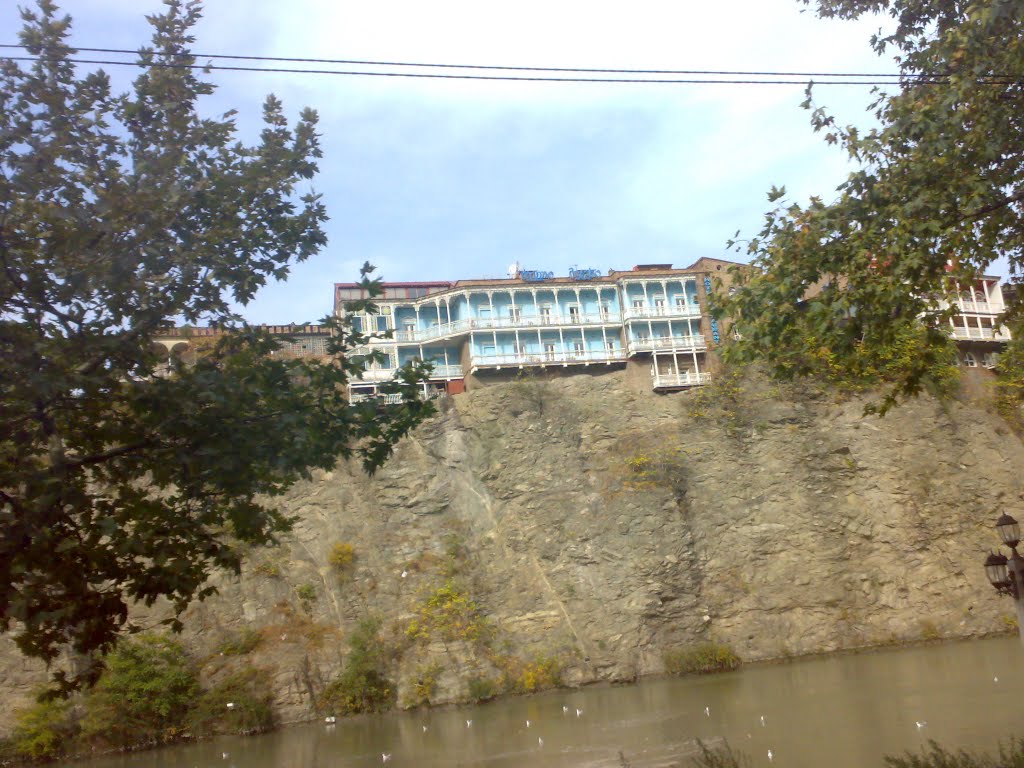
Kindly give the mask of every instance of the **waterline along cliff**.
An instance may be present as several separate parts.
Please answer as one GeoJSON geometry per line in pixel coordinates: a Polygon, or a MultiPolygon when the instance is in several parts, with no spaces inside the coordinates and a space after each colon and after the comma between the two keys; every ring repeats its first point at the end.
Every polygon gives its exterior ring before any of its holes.
{"type": "MultiPolygon", "coordinates": [[[[439,399],[439,414],[400,444],[393,459],[372,479],[344,464],[296,487],[282,503],[297,522],[279,547],[249,552],[242,578],[220,577],[219,595],[187,611],[182,642],[210,675],[244,662],[270,679],[280,721],[288,722],[322,715],[323,692],[345,670],[352,635],[366,618],[379,618],[376,639],[398,707],[483,698],[502,689],[530,690],[552,677],[569,686],[663,673],[665,652],[707,640],[727,645],[747,660],[1005,631],[1012,626],[1012,605],[994,594],[980,566],[986,552],[998,544],[992,525],[998,510],[1018,510],[1024,496],[1024,445],[1001,421],[974,402],[916,399],[880,418],[863,415],[864,399],[804,387],[780,386],[756,377],[723,376],[704,389],[659,395],[630,368],[593,375],[494,377],[468,392],[439,399]],[[233,640],[252,638],[244,653],[224,653],[233,640]]],[[[7,636],[0,641],[0,684],[5,702],[2,729],[46,675],[17,654],[7,636]]]]}

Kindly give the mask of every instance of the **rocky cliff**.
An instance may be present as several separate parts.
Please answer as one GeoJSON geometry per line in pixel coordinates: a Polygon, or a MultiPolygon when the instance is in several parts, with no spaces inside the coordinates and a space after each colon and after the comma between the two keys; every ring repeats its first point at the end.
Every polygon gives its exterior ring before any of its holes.
{"type": "MultiPolygon", "coordinates": [[[[184,640],[196,656],[217,663],[226,641],[256,629],[262,641],[246,658],[272,676],[283,721],[312,717],[312,700],[344,665],[347,634],[367,615],[379,616],[400,704],[455,701],[500,675],[540,674],[553,659],[567,684],[626,680],[663,671],[663,651],[709,638],[730,645],[746,660],[1007,630],[1014,609],[988,586],[980,562],[997,541],[991,526],[999,510],[1019,511],[1024,497],[1024,445],[995,417],[966,402],[912,401],[883,418],[863,415],[864,401],[727,376],[703,391],[656,395],[626,372],[492,383],[442,402],[439,414],[400,445],[393,459],[372,479],[346,464],[296,487],[282,503],[298,522],[280,547],[251,553],[241,579],[222,578],[219,596],[188,610],[184,640]],[[352,563],[338,561],[338,545],[351,545],[352,563]]],[[[0,649],[0,691],[11,706],[26,700],[41,671],[17,656],[6,637],[0,649]]]]}

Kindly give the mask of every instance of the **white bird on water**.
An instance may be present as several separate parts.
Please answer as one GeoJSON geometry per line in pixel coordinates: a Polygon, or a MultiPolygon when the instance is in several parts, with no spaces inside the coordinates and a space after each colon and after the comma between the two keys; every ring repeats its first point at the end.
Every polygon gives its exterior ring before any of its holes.
{"type": "Polygon", "coordinates": [[[569,707],[565,705],[563,705],[562,708],[563,714],[565,714],[569,712],[569,707]]]}
{"type": "Polygon", "coordinates": [[[389,753],[382,753],[382,763],[385,763],[391,759],[391,754],[389,753]]]}
{"type": "Polygon", "coordinates": [[[704,711],[705,711],[706,716],[710,717],[710,708],[707,706],[706,706],[704,711]]]}
{"type": "Polygon", "coordinates": [[[335,724],[336,722],[336,717],[334,716],[326,716],[324,720],[326,724],[335,724]]]}
{"type": "Polygon", "coordinates": [[[762,714],[760,717],[760,722],[763,728],[764,726],[765,728],[765,718],[762,714]]]}
{"type": "Polygon", "coordinates": [[[528,718],[525,722],[527,728],[530,728],[531,724],[531,722],[528,718]]]}
{"type": "Polygon", "coordinates": [[[581,709],[578,708],[574,711],[576,711],[576,716],[579,717],[581,716],[583,712],[581,709]]]}
{"type": "Polygon", "coordinates": [[[771,749],[769,749],[767,753],[769,761],[771,762],[773,759],[773,754],[771,749]]]}
{"type": "Polygon", "coordinates": [[[538,747],[543,747],[544,744],[543,739],[544,738],[538,737],[538,747]]]}
{"type": "Polygon", "coordinates": [[[422,726],[422,730],[425,734],[427,732],[428,728],[427,724],[422,726]]]}
{"type": "Polygon", "coordinates": [[[229,757],[229,753],[227,752],[222,752],[222,758],[223,760],[227,760],[229,757]]]}
{"type": "Polygon", "coordinates": [[[471,719],[467,719],[466,722],[466,727],[468,728],[472,726],[473,720],[471,719]]]}
{"type": "Polygon", "coordinates": [[[927,721],[915,721],[916,726],[918,730],[920,730],[927,725],[927,721]]]}

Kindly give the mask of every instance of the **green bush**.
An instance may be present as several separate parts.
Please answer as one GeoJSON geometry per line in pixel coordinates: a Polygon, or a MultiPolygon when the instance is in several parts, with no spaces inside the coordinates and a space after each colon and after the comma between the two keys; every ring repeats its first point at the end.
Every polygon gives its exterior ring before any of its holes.
{"type": "Polygon", "coordinates": [[[749,758],[741,752],[734,752],[726,741],[714,748],[710,748],[698,738],[697,743],[700,754],[692,759],[691,764],[696,768],[747,768],[751,765],[749,758]]]}
{"type": "Polygon", "coordinates": [[[58,699],[38,702],[27,708],[16,713],[14,729],[9,743],[10,751],[14,757],[33,760],[52,760],[63,756],[76,735],[77,727],[71,716],[71,702],[58,699]]]}
{"type": "Polygon", "coordinates": [[[682,648],[670,650],[664,653],[663,659],[667,673],[673,675],[698,674],[707,674],[737,669],[742,663],[740,658],[729,646],[708,642],[682,648]]]}
{"type": "Polygon", "coordinates": [[[85,700],[86,713],[82,721],[82,734],[85,739],[98,740],[120,747],[165,742],[180,736],[185,727],[189,710],[200,694],[197,672],[192,662],[179,644],[163,636],[144,636],[137,639],[122,642],[105,660],[106,668],[95,687],[85,700]]]}
{"type": "Polygon", "coordinates": [[[269,685],[267,671],[248,666],[224,678],[200,697],[189,717],[190,728],[196,737],[207,737],[217,734],[250,734],[267,732],[275,726],[275,715],[273,707],[273,694],[269,685]]]}
{"type": "Polygon", "coordinates": [[[384,674],[385,659],[379,633],[381,624],[379,619],[367,618],[359,623],[348,639],[350,651],[342,674],[326,686],[319,698],[318,704],[322,712],[337,715],[345,715],[369,712],[383,712],[390,708],[394,701],[393,687],[384,674]]]}
{"type": "Polygon", "coordinates": [[[259,631],[252,628],[245,628],[237,634],[227,638],[222,642],[218,648],[219,653],[228,656],[237,656],[249,654],[261,644],[263,637],[259,631]]]}
{"type": "Polygon", "coordinates": [[[336,542],[332,547],[328,557],[328,562],[340,577],[344,577],[350,574],[354,567],[356,557],[355,550],[352,544],[345,542],[336,542]]]}
{"type": "Polygon", "coordinates": [[[477,703],[489,700],[496,696],[498,689],[498,685],[493,679],[485,677],[473,677],[468,680],[468,695],[470,700],[477,703]]]}

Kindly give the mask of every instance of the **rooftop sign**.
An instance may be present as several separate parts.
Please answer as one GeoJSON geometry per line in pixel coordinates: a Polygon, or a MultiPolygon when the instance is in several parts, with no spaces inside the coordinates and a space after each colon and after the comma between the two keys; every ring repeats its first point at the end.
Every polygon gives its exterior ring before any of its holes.
{"type": "Polygon", "coordinates": [[[525,281],[538,282],[548,280],[554,278],[554,273],[550,271],[524,270],[519,273],[520,278],[525,281]]]}
{"type": "Polygon", "coordinates": [[[577,280],[589,280],[601,277],[601,273],[600,270],[594,269],[581,269],[571,268],[569,271],[570,278],[577,280]]]}

